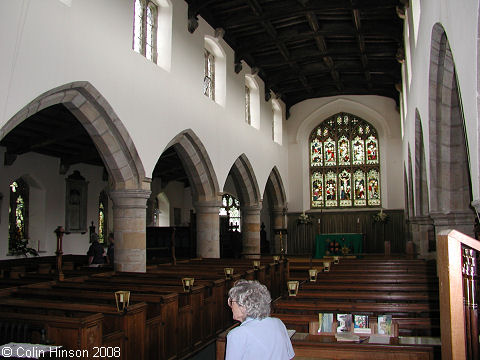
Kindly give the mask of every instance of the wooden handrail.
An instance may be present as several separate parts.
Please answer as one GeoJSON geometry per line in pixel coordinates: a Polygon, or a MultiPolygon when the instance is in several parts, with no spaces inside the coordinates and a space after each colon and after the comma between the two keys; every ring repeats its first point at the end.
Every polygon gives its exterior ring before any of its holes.
{"type": "Polygon", "coordinates": [[[480,252],[480,242],[466,235],[455,230],[443,230],[437,236],[437,271],[439,278],[440,323],[441,331],[442,355],[442,360],[460,360],[467,359],[466,348],[466,328],[464,302],[463,297],[464,291],[463,286],[462,263],[462,245],[480,252]]]}

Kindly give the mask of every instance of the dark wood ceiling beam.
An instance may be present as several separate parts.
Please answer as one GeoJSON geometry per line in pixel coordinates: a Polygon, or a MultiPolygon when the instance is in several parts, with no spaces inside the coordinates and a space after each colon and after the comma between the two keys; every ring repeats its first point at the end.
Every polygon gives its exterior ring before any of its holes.
{"type": "MultiPolygon", "coordinates": [[[[16,146],[8,146],[8,152],[13,153],[19,155],[42,148],[59,143],[68,143],[68,139],[75,139],[87,134],[83,128],[70,128],[67,132],[66,129],[58,129],[47,134],[36,136],[31,136],[27,140],[24,138],[22,142],[18,143],[16,146]]],[[[30,130],[36,133],[35,129],[34,131],[35,126],[30,126],[30,130]]],[[[30,136],[32,133],[30,132],[30,136]]]]}
{"type": "MultiPolygon", "coordinates": [[[[342,24],[324,24],[316,31],[306,31],[297,33],[293,32],[290,33],[278,34],[277,39],[278,41],[286,43],[313,40],[318,35],[330,38],[349,37],[353,38],[356,36],[356,32],[350,25],[342,24]]],[[[364,25],[362,29],[362,34],[365,40],[376,41],[380,41],[380,39],[387,40],[397,43],[401,40],[401,34],[399,33],[397,28],[390,23],[383,26],[379,24],[375,26],[364,25]]],[[[244,51],[248,51],[253,48],[262,47],[269,44],[271,40],[271,38],[258,35],[253,38],[248,34],[248,40],[243,47],[240,45],[235,49],[240,52],[244,51]]],[[[237,36],[241,44],[243,40],[241,36],[237,36]]],[[[228,34],[229,30],[227,25],[226,31],[228,34]]]]}
{"type": "MultiPolygon", "coordinates": [[[[360,59],[364,70],[365,78],[367,82],[367,86],[371,89],[373,86],[371,81],[371,77],[370,72],[368,66],[368,61],[365,48],[365,42],[364,38],[362,34],[362,30],[360,10],[354,8],[352,11],[352,15],[355,28],[356,32],[356,36],[359,50],[361,54],[360,59]]],[[[351,0],[352,6],[356,5],[356,0],[351,0]]]]}
{"type": "Polygon", "coordinates": [[[95,163],[99,161],[99,156],[98,152],[94,146],[93,148],[89,148],[85,149],[80,153],[70,156],[68,156],[65,154],[61,156],[61,160],[62,164],[67,165],[74,165],[80,163],[95,163]]]}
{"type": "MultiPolygon", "coordinates": [[[[315,42],[318,49],[320,53],[327,53],[327,47],[324,36],[318,34],[319,26],[316,16],[313,12],[307,12],[306,17],[310,27],[316,35],[315,36],[315,42]]],[[[333,80],[335,81],[337,89],[340,91],[343,89],[343,85],[340,79],[340,74],[336,71],[333,59],[329,56],[323,56],[322,58],[324,62],[329,69],[333,80]]]]}
{"type": "MultiPolygon", "coordinates": [[[[283,58],[287,61],[289,65],[296,74],[299,80],[308,92],[311,92],[312,89],[309,87],[307,78],[302,74],[300,69],[296,63],[291,59],[290,54],[284,42],[278,40],[278,34],[276,30],[270,21],[261,21],[261,24],[268,34],[274,41],[279,51],[283,58]]],[[[250,7],[255,16],[260,17],[263,11],[260,5],[257,0],[247,0],[250,7]]],[[[269,83],[268,79],[266,83],[269,83]]]]}
{"type": "MultiPolygon", "coordinates": [[[[352,10],[349,0],[334,0],[336,1],[321,2],[314,2],[315,5],[300,7],[294,9],[290,6],[285,6],[281,8],[277,8],[277,6],[268,9],[268,11],[263,11],[258,17],[250,16],[247,14],[239,14],[238,11],[218,12],[214,15],[226,19],[232,28],[258,24],[259,21],[268,21],[273,22],[287,18],[304,17],[306,12],[312,12],[318,15],[333,17],[337,11],[338,14],[344,14],[346,10],[352,10]]],[[[397,0],[384,0],[380,5],[378,2],[367,4],[360,4],[356,7],[360,10],[369,10],[373,9],[378,10],[389,10],[393,9],[394,13],[397,4],[397,0]]]]}

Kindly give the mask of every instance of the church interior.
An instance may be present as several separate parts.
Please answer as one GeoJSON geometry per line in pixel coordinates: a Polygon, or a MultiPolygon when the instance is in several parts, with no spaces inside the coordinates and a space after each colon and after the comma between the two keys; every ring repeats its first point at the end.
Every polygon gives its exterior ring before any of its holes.
{"type": "Polygon", "coordinates": [[[55,346],[49,357],[145,359],[225,359],[226,333],[237,325],[227,304],[229,290],[238,279],[258,280],[270,290],[272,317],[280,318],[289,330],[297,359],[480,359],[479,341],[477,260],[480,249],[480,142],[480,2],[439,0],[116,0],[5,0],[0,3],[0,108],[0,356],[14,344],[30,344],[32,354],[55,346]],[[339,336],[347,314],[352,322],[347,339],[339,336]]]}

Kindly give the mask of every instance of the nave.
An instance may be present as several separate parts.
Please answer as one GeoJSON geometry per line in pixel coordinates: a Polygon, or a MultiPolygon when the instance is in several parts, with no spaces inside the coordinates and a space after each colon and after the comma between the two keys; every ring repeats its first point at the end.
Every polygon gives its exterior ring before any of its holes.
{"type": "Polygon", "coordinates": [[[36,258],[14,261],[3,267],[0,319],[2,343],[25,342],[61,345],[62,349],[74,351],[87,350],[90,355],[98,348],[116,351],[113,358],[132,359],[202,359],[203,354],[212,355],[212,346],[216,349],[215,359],[223,359],[226,332],[235,325],[227,301],[229,288],[240,278],[255,279],[266,285],[272,295],[272,316],[280,318],[290,330],[295,330],[292,341],[298,359],[329,359],[349,358],[356,359],[370,358],[375,353],[383,359],[439,359],[439,332],[438,282],[434,263],[423,260],[378,256],[366,256],[362,258],[340,257],[337,264],[332,257],[329,271],[324,271],[326,258],[322,260],[297,257],[263,257],[258,260],[193,258],[150,264],[146,273],[115,272],[106,268],[86,268],[82,257],[66,255],[64,259],[64,280],[59,282],[55,267],[55,258],[36,258]],[[367,315],[372,327],[379,315],[391,315],[394,332],[388,345],[336,341],[333,334],[316,335],[315,323],[318,329],[318,313],[328,313],[336,315],[346,313],[367,315]],[[118,310],[115,297],[115,291],[130,291],[129,307],[118,310]],[[297,296],[289,296],[287,285],[288,281],[299,281],[297,296]],[[309,269],[317,269],[316,282],[309,279],[309,269]],[[193,285],[186,289],[182,281],[193,278],[193,285]],[[225,268],[234,272],[227,278],[225,268]],[[410,344],[419,341],[430,342],[429,344],[410,344]]]}

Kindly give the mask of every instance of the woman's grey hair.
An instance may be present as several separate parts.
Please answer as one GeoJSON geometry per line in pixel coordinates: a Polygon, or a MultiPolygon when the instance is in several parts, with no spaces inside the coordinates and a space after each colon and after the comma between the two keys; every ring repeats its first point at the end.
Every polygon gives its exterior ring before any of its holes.
{"type": "Polygon", "coordinates": [[[251,280],[239,279],[229,291],[229,297],[239,305],[245,309],[247,317],[262,319],[268,317],[270,314],[271,308],[270,310],[271,297],[270,293],[266,286],[255,280],[251,280]]]}

